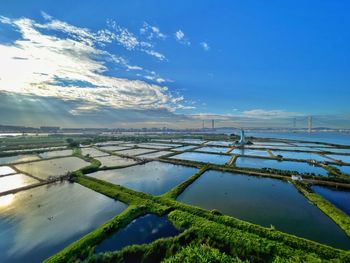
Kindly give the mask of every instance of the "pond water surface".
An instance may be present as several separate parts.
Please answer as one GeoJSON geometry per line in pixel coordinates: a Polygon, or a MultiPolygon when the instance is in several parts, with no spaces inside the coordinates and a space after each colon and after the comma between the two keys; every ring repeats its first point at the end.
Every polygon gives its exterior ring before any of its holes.
{"type": "Polygon", "coordinates": [[[56,253],[74,241],[80,238],[105,222],[118,214],[128,206],[84,187],[78,184],[72,184],[65,182],[64,183],[38,187],[12,195],[9,195],[0,197],[0,240],[1,262],[41,262],[46,258],[56,253]]]}
{"type": "Polygon", "coordinates": [[[1,157],[0,160],[0,165],[5,164],[15,163],[22,162],[37,160],[41,159],[36,155],[14,155],[16,156],[1,157]]]}
{"type": "Polygon", "coordinates": [[[226,155],[212,154],[201,153],[193,152],[186,152],[171,157],[169,158],[177,159],[186,160],[209,163],[220,164],[224,164],[230,160],[231,156],[226,155]]]}
{"type": "Polygon", "coordinates": [[[93,173],[87,175],[90,176],[129,188],[138,191],[155,195],[159,195],[164,193],[187,179],[191,176],[195,174],[198,170],[194,168],[159,162],[150,162],[142,165],[138,165],[126,168],[112,170],[100,171],[93,173]]]}
{"type": "Polygon", "coordinates": [[[172,223],[165,217],[161,217],[153,214],[149,214],[138,218],[133,221],[123,229],[114,234],[110,237],[106,239],[100,244],[96,246],[95,251],[97,253],[118,250],[126,246],[134,244],[143,244],[150,243],[160,238],[170,237],[178,235],[181,231],[174,227],[172,223]]]}
{"type": "Polygon", "coordinates": [[[268,227],[272,224],[276,229],[340,248],[350,249],[350,238],[328,217],[316,207],[307,201],[305,197],[300,194],[292,184],[283,181],[267,178],[261,178],[237,174],[226,173],[215,171],[210,171],[205,173],[185,190],[176,200],[207,209],[217,209],[225,214],[229,215],[257,224],[268,227]]]}
{"type": "Polygon", "coordinates": [[[349,191],[338,189],[328,187],[318,186],[312,186],[311,188],[317,193],[322,196],[326,199],[328,200],[340,209],[342,210],[350,216],[350,191],[349,191]]]}
{"type": "Polygon", "coordinates": [[[236,166],[239,167],[244,167],[260,169],[265,168],[269,168],[290,171],[295,171],[301,173],[313,173],[316,175],[324,176],[328,176],[328,172],[324,169],[320,167],[309,165],[310,164],[304,162],[282,161],[275,160],[271,159],[267,159],[248,157],[239,157],[236,161],[236,166]]]}

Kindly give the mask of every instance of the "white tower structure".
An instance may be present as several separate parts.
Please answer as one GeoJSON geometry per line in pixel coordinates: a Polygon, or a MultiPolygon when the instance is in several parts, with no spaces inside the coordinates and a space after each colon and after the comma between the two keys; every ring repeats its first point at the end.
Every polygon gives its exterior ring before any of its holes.
{"type": "Polygon", "coordinates": [[[238,143],[241,147],[242,146],[246,144],[244,131],[245,130],[241,129],[241,136],[240,134],[241,137],[238,143]]]}

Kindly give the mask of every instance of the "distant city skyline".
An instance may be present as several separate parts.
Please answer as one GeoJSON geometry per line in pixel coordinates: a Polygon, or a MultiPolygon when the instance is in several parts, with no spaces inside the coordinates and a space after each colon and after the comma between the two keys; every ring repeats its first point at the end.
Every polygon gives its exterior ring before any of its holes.
{"type": "Polygon", "coordinates": [[[294,1],[272,2],[250,1],[178,1],[174,2],[154,1],[128,1],[124,2],[94,1],[68,1],[50,2],[41,0],[34,3],[23,1],[2,1],[0,12],[0,125],[83,127],[135,127],[201,128],[203,119],[210,128],[214,119],[216,127],[293,127],[294,118],[299,128],[306,128],[308,116],[313,116],[314,127],[350,128],[349,88],[350,78],[350,32],[349,1],[294,1]]]}

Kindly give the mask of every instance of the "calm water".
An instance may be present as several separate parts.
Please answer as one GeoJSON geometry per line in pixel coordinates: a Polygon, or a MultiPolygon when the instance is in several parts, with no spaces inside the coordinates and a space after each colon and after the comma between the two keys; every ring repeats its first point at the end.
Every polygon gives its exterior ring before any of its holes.
{"type": "Polygon", "coordinates": [[[342,210],[350,216],[350,191],[347,191],[328,187],[316,186],[312,186],[311,188],[317,193],[322,196],[326,199],[328,200],[340,209],[342,210]]]}
{"type": "Polygon", "coordinates": [[[15,175],[10,175],[2,177],[0,177],[0,193],[15,189],[29,185],[37,183],[39,183],[39,181],[28,176],[23,174],[13,174],[15,175]]]}
{"type": "Polygon", "coordinates": [[[59,157],[72,155],[72,150],[68,149],[67,150],[53,151],[44,152],[39,154],[40,157],[44,158],[48,158],[59,157]]]}
{"type": "Polygon", "coordinates": [[[108,220],[115,216],[125,209],[126,205],[77,184],[62,183],[49,186],[44,186],[25,191],[12,195],[0,197],[0,240],[1,262],[39,262],[59,251],[72,242],[80,238],[108,220]]]}
{"type": "Polygon", "coordinates": [[[292,133],[294,132],[251,132],[247,131],[245,136],[252,136],[266,138],[277,138],[281,139],[300,140],[319,142],[333,143],[336,144],[349,145],[350,147],[350,133],[323,133],[317,132],[313,133],[299,132],[292,133]]]}
{"type": "Polygon", "coordinates": [[[142,165],[138,165],[122,169],[101,171],[89,174],[87,175],[93,177],[126,187],[135,190],[155,195],[159,195],[164,193],[187,179],[198,171],[196,168],[193,168],[158,162],[150,162],[142,165]]]}
{"type": "Polygon", "coordinates": [[[177,151],[183,151],[192,149],[196,146],[184,146],[182,147],[175,148],[172,150],[177,151]]]}
{"type": "Polygon", "coordinates": [[[324,169],[320,167],[316,167],[308,164],[308,163],[288,161],[283,161],[264,159],[259,158],[243,157],[239,157],[236,161],[236,166],[239,167],[244,167],[260,169],[265,168],[269,168],[283,170],[292,171],[296,171],[300,173],[314,173],[315,175],[328,176],[328,172],[324,169]]]}
{"type": "Polygon", "coordinates": [[[267,151],[265,150],[255,150],[243,148],[235,148],[231,153],[235,154],[246,155],[263,156],[268,157],[269,155],[267,151]]]}
{"type": "Polygon", "coordinates": [[[325,155],[333,159],[341,161],[346,163],[350,163],[350,154],[349,156],[343,155],[337,155],[327,154],[325,155]]]}
{"type": "Polygon", "coordinates": [[[160,151],[152,153],[141,154],[143,155],[138,155],[138,157],[142,158],[146,157],[144,158],[156,158],[167,155],[172,153],[174,152],[166,151],[160,151]]]}
{"type": "Polygon", "coordinates": [[[323,148],[318,148],[319,150],[324,151],[336,153],[341,153],[339,154],[346,153],[350,154],[350,149],[345,149],[335,148],[325,147],[323,148]]]}
{"type": "Polygon", "coordinates": [[[95,253],[118,250],[126,246],[134,244],[143,244],[150,243],[160,238],[170,237],[178,235],[181,231],[174,227],[172,223],[165,217],[161,217],[153,214],[149,214],[142,217],[136,219],[123,229],[114,234],[109,238],[105,240],[95,248],[95,253]]]}
{"type": "Polygon", "coordinates": [[[230,148],[218,147],[201,147],[201,148],[194,150],[197,151],[213,152],[216,153],[226,153],[229,149],[230,151],[230,148]]]}
{"type": "Polygon", "coordinates": [[[110,156],[109,156],[98,157],[94,158],[101,162],[101,166],[111,167],[118,166],[123,166],[135,164],[136,162],[135,160],[128,158],[124,158],[117,156],[112,155],[110,156]]]}
{"type": "Polygon", "coordinates": [[[205,173],[185,190],[178,198],[179,201],[198,206],[207,209],[217,209],[226,214],[254,223],[267,227],[272,224],[276,229],[340,248],[350,249],[350,240],[342,230],[328,217],[324,214],[316,207],[308,202],[291,184],[279,180],[267,178],[261,178],[243,175],[226,173],[215,171],[210,171],[205,173]]]}
{"type": "Polygon", "coordinates": [[[156,151],[153,149],[154,150],[150,149],[146,149],[138,148],[136,149],[132,149],[119,151],[116,153],[121,154],[135,156],[135,155],[139,155],[152,152],[156,151]]]}
{"type": "Polygon", "coordinates": [[[186,152],[170,157],[170,158],[186,160],[202,162],[205,162],[217,164],[224,164],[229,161],[231,157],[230,156],[214,154],[210,154],[191,152],[186,152]]]}
{"type": "Polygon", "coordinates": [[[283,151],[274,150],[272,151],[274,155],[281,155],[285,158],[289,158],[306,160],[310,160],[323,161],[329,161],[331,160],[318,154],[314,153],[299,152],[283,151]]]}
{"type": "Polygon", "coordinates": [[[0,176],[5,175],[16,173],[16,171],[10,167],[8,166],[0,166],[0,176]]]}
{"type": "Polygon", "coordinates": [[[347,166],[343,165],[345,166],[335,165],[331,165],[337,168],[343,173],[350,175],[350,166],[347,166]]]}
{"type": "Polygon", "coordinates": [[[40,161],[32,162],[21,164],[16,165],[15,168],[21,171],[42,179],[46,179],[52,176],[61,176],[65,175],[69,172],[74,171],[91,164],[79,158],[75,157],[63,157],[65,158],[60,158],[40,161]]]}
{"type": "Polygon", "coordinates": [[[97,157],[109,155],[106,153],[91,147],[88,148],[81,148],[82,155],[88,155],[92,157],[97,157]]]}
{"type": "Polygon", "coordinates": [[[34,155],[18,155],[14,156],[2,157],[0,159],[0,165],[5,164],[15,163],[29,161],[35,160],[39,160],[40,158],[38,156],[34,155]]]}

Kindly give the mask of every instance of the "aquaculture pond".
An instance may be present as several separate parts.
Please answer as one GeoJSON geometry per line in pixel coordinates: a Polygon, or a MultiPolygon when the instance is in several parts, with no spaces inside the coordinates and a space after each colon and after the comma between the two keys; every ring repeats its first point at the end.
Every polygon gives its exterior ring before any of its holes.
{"type": "Polygon", "coordinates": [[[225,146],[229,146],[235,143],[232,141],[210,141],[204,144],[209,145],[216,145],[225,146]]]}
{"type": "Polygon", "coordinates": [[[221,147],[202,147],[195,150],[196,151],[212,152],[217,153],[227,153],[230,149],[231,148],[221,147]]]}
{"type": "Polygon", "coordinates": [[[184,146],[172,149],[174,151],[183,151],[192,149],[198,146],[192,146],[188,145],[190,146],[184,146]]]}
{"type": "Polygon", "coordinates": [[[325,156],[327,156],[333,159],[338,160],[343,162],[348,163],[350,164],[350,155],[346,156],[348,155],[336,155],[328,154],[325,156]]]}
{"type": "Polygon", "coordinates": [[[155,195],[159,195],[164,193],[187,179],[198,171],[197,169],[183,166],[159,162],[156,161],[121,169],[101,171],[93,173],[87,175],[90,176],[129,188],[135,190],[155,195]]]}
{"type": "Polygon", "coordinates": [[[90,147],[86,148],[81,148],[81,152],[83,156],[88,155],[91,157],[95,157],[106,156],[110,154],[101,151],[97,149],[90,147]]]}
{"type": "Polygon", "coordinates": [[[346,174],[350,176],[350,166],[340,165],[331,165],[339,169],[341,172],[346,174]]]}
{"type": "Polygon", "coordinates": [[[72,150],[68,149],[67,150],[51,151],[41,153],[38,155],[42,158],[48,158],[59,157],[72,155],[72,150]]]}
{"type": "Polygon", "coordinates": [[[329,148],[318,148],[318,150],[323,151],[342,154],[344,153],[347,154],[350,154],[350,149],[333,148],[328,147],[329,148]]]}
{"type": "Polygon", "coordinates": [[[14,156],[0,157],[0,165],[5,164],[15,163],[22,162],[37,160],[41,159],[36,155],[16,155],[14,156]]]}
{"type": "Polygon", "coordinates": [[[235,154],[246,155],[262,156],[267,157],[269,156],[269,153],[265,150],[255,150],[243,148],[235,148],[231,153],[235,154]]]}
{"type": "Polygon", "coordinates": [[[238,174],[227,173],[215,171],[210,171],[205,173],[193,183],[179,196],[177,200],[182,202],[201,207],[205,209],[217,209],[225,214],[244,220],[267,227],[273,226],[278,230],[282,231],[313,240],[336,247],[346,249],[350,249],[350,238],[328,217],[315,206],[308,202],[306,198],[298,192],[292,184],[276,179],[262,178],[238,174]]]}
{"type": "Polygon", "coordinates": [[[130,149],[130,146],[121,146],[109,145],[111,146],[107,146],[99,147],[100,149],[108,151],[118,151],[123,150],[130,149]]]}
{"type": "Polygon", "coordinates": [[[127,207],[124,203],[116,201],[82,186],[78,184],[73,184],[64,182],[59,184],[55,184],[48,186],[42,186],[10,195],[0,197],[0,240],[1,262],[41,262],[46,258],[56,253],[74,241],[77,240],[97,227],[118,214],[127,207]]]}
{"type": "Polygon", "coordinates": [[[149,214],[136,219],[124,228],[103,241],[103,242],[96,246],[95,251],[97,253],[118,250],[126,246],[136,244],[143,244],[150,243],[160,238],[170,237],[178,235],[181,231],[174,227],[174,225],[164,216],[158,216],[153,214],[149,214]]]}
{"type": "Polygon", "coordinates": [[[16,173],[16,171],[10,167],[8,166],[0,166],[0,176],[11,174],[16,173]]]}
{"type": "Polygon", "coordinates": [[[166,151],[159,151],[157,152],[150,153],[139,155],[138,156],[138,157],[143,158],[156,158],[167,155],[172,153],[174,152],[166,151]]]}
{"type": "Polygon", "coordinates": [[[139,155],[152,152],[157,151],[154,149],[149,149],[135,148],[137,149],[132,149],[119,151],[116,153],[121,154],[133,156],[139,155]]]}
{"type": "Polygon", "coordinates": [[[271,159],[267,159],[248,157],[238,157],[235,164],[238,167],[257,168],[255,169],[269,168],[290,171],[295,171],[301,173],[313,173],[316,175],[324,176],[328,176],[328,172],[324,169],[320,167],[311,165],[305,162],[282,161],[275,160],[271,159]]]}
{"type": "Polygon", "coordinates": [[[332,203],[340,209],[342,210],[350,216],[350,192],[349,190],[345,190],[328,187],[318,186],[312,186],[311,189],[332,203]]]}
{"type": "Polygon", "coordinates": [[[224,164],[230,160],[231,156],[226,155],[212,154],[201,153],[193,152],[186,152],[171,157],[169,158],[177,159],[194,161],[201,162],[205,162],[217,164],[224,164]]]}
{"type": "Polygon", "coordinates": [[[135,160],[129,158],[125,158],[113,155],[109,155],[111,156],[96,157],[95,159],[96,159],[101,162],[101,166],[103,167],[104,166],[108,167],[121,166],[131,165],[137,163],[135,160]]]}
{"type": "Polygon", "coordinates": [[[297,159],[308,160],[315,160],[320,162],[325,161],[330,161],[330,159],[315,153],[300,152],[286,151],[280,151],[274,150],[271,152],[275,155],[282,155],[284,159],[285,158],[297,159]]]}
{"type": "Polygon", "coordinates": [[[60,158],[40,161],[30,162],[22,164],[15,165],[15,168],[21,171],[44,180],[52,176],[61,176],[65,175],[69,172],[74,171],[91,164],[79,158],[75,157],[63,157],[65,158],[60,158]]]}
{"type": "Polygon", "coordinates": [[[39,181],[28,176],[23,174],[16,174],[12,175],[9,175],[1,177],[0,178],[0,193],[6,192],[7,191],[12,190],[29,185],[37,183],[39,183],[39,181]]]}

